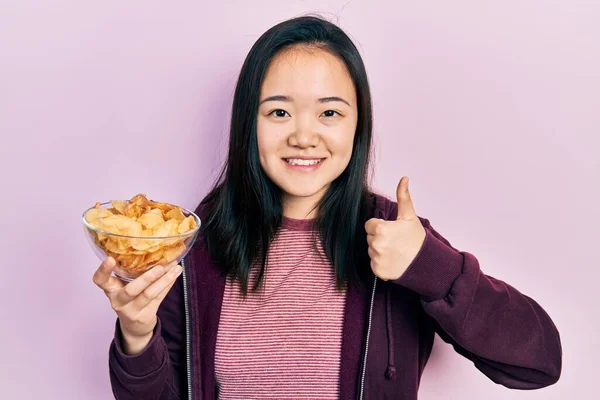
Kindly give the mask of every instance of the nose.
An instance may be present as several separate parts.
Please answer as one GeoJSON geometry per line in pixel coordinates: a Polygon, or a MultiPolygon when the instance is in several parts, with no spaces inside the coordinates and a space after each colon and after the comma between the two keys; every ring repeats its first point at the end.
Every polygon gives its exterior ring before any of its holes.
{"type": "Polygon", "coordinates": [[[311,121],[303,121],[298,122],[294,131],[288,138],[288,144],[291,146],[301,148],[317,147],[320,142],[320,137],[319,133],[315,130],[310,122],[311,121]]]}

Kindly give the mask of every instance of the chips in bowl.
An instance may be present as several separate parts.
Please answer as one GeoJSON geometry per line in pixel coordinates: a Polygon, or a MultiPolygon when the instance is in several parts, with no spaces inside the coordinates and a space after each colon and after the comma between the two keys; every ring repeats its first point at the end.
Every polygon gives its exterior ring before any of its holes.
{"type": "Polygon", "coordinates": [[[102,260],[107,256],[113,257],[117,263],[114,274],[127,282],[134,279],[156,265],[165,265],[182,259],[194,243],[200,226],[200,219],[192,212],[181,207],[165,203],[161,203],[150,200],[143,194],[138,194],[129,200],[115,200],[105,203],[97,203],[83,213],[83,222],[94,251],[102,260]]]}

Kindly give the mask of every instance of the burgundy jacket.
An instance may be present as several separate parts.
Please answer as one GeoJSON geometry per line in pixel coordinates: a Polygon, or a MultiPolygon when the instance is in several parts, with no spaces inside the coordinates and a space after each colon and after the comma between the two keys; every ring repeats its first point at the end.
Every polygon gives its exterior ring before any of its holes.
{"type": "MultiPolygon", "coordinates": [[[[508,284],[483,273],[477,259],[470,253],[458,250],[432,228],[429,220],[419,217],[426,231],[426,238],[417,256],[403,275],[396,281],[380,281],[371,273],[360,282],[348,287],[344,316],[340,376],[340,399],[393,399],[416,400],[421,376],[431,352],[435,332],[461,355],[473,362],[476,368],[496,383],[515,389],[538,389],[558,382],[562,366],[562,350],[559,334],[552,320],[540,305],[508,284]]],[[[184,261],[184,271],[160,306],[154,335],[147,347],[138,355],[128,356],[123,353],[118,322],[109,353],[110,380],[116,399],[177,399],[210,400],[218,397],[215,379],[214,357],[218,326],[226,278],[209,258],[203,239],[200,235],[184,261]]],[[[397,204],[379,195],[374,195],[369,215],[390,221],[397,215],[397,204]]]]}

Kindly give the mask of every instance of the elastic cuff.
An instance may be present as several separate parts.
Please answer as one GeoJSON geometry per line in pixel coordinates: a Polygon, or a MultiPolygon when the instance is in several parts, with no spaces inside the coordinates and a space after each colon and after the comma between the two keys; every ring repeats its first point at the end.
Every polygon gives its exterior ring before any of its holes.
{"type": "Polygon", "coordinates": [[[431,301],[443,298],[447,295],[451,288],[453,283],[461,273],[463,264],[463,255],[457,251],[448,246],[437,238],[426,228],[426,236],[423,244],[419,252],[402,276],[393,282],[407,288],[421,295],[427,301],[431,301]]]}
{"type": "Polygon", "coordinates": [[[122,345],[122,334],[118,318],[116,322],[115,334],[112,346],[114,350],[114,354],[117,361],[123,369],[133,376],[140,377],[147,375],[160,369],[164,362],[166,355],[166,345],[162,339],[161,332],[161,322],[159,318],[153,332],[153,336],[145,348],[139,353],[135,355],[128,355],[123,352],[122,345]]]}

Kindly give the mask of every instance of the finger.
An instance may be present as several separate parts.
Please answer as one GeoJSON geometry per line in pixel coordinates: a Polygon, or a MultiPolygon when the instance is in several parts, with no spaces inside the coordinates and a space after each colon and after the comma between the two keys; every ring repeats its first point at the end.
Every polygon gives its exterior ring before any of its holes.
{"type": "Polygon", "coordinates": [[[152,300],[151,299],[150,303],[141,311],[156,314],[160,305],[176,282],[180,274],[177,277],[152,300]]]}
{"type": "Polygon", "coordinates": [[[373,260],[377,254],[377,253],[373,248],[369,247],[368,249],[368,253],[369,257],[373,263],[373,260]]]}
{"type": "MultiPolygon", "coordinates": [[[[166,290],[165,297],[168,292],[166,289],[171,287],[181,272],[181,266],[174,264],[163,276],[149,286],[134,299],[131,303],[131,307],[136,310],[142,310],[154,301],[160,297],[162,293],[166,290]]],[[[160,298],[159,303],[163,300],[160,298]]]]}
{"type": "Polygon", "coordinates": [[[416,215],[410,194],[409,189],[409,178],[405,175],[400,181],[397,187],[397,197],[398,207],[397,220],[404,219],[413,219],[416,215]]]}
{"type": "Polygon", "coordinates": [[[373,245],[373,241],[374,243],[375,236],[373,235],[368,234],[367,236],[367,240],[369,247],[372,247],[373,245]]]}
{"type": "Polygon", "coordinates": [[[115,307],[119,307],[129,303],[132,301],[149,286],[154,282],[161,278],[166,272],[168,267],[157,266],[142,274],[142,275],[130,282],[120,291],[114,300],[113,305],[115,307]]]}
{"type": "Polygon", "coordinates": [[[116,266],[116,261],[111,257],[106,257],[95,272],[93,276],[93,281],[95,284],[106,292],[112,292],[120,289],[124,287],[125,285],[123,281],[111,275],[113,271],[116,266]]]}
{"type": "Polygon", "coordinates": [[[368,235],[374,235],[376,227],[384,221],[382,219],[374,218],[370,218],[365,224],[365,229],[368,235]]]}

